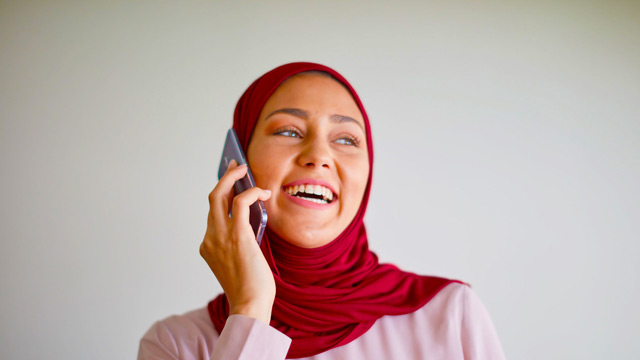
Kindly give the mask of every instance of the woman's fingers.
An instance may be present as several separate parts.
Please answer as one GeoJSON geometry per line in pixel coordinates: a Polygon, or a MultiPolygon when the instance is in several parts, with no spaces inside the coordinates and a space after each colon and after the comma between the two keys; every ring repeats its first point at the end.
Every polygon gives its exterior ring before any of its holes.
{"type": "Polygon", "coordinates": [[[241,237],[240,233],[248,234],[251,229],[250,224],[250,206],[258,200],[267,200],[270,196],[272,192],[256,187],[249,189],[234,197],[233,190],[234,183],[246,176],[248,169],[246,164],[238,165],[233,159],[227,170],[209,196],[210,208],[208,220],[208,227],[227,233],[234,232],[241,237]],[[229,219],[229,212],[231,199],[233,199],[232,214],[232,219],[229,219]]]}
{"type": "Polygon", "coordinates": [[[223,197],[218,195],[225,195],[231,192],[233,186],[236,181],[242,179],[246,174],[248,169],[246,164],[237,165],[236,160],[232,160],[227,169],[225,173],[220,179],[210,195],[209,199],[214,201],[223,197]]]}
{"type": "Polygon", "coordinates": [[[255,236],[250,224],[250,206],[258,200],[266,200],[271,196],[271,192],[257,187],[249,189],[234,197],[233,187],[235,182],[248,174],[247,166],[239,166],[235,163],[231,163],[227,170],[209,196],[210,208],[206,234],[200,248],[200,253],[209,266],[220,283],[228,299],[231,313],[254,317],[268,323],[270,319],[271,310],[275,296],[275,284],[271,270],[255,241],[255,236]],[[232,219],[229,218],[230,202],[233,202],[232,219]]]}
{"type": "Polygon", "coordinates": [[[226,171],[213,190],[209,195],[210,211],[210,220],[212,220],[214,226],[220,227],[228,221],[229,204],[233,196],[233,186],[236,181],[239,180],[245,176],[247,172],[247,164],[239,165],[232,159],[226,171]]]}
{"type": "Polygon", "coordinates": [[[232,220],[235,228],[244,224],[249,224],[250,220],[250,206],[258,200],[264,201],[270,198],[271,194],[271,190],[264,190],[257,187],[253,187],[234,197],[233,200],[232,220]]]}

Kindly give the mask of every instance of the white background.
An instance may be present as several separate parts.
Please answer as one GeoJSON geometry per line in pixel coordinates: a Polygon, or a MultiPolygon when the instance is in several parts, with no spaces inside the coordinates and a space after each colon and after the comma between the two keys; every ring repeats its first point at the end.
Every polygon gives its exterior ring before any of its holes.
{"type": "Polygon", "coordinates": [[[293,61],[313,61],[327,64],[345,75],[357,89],[371,118],[375,148],[374,183],[367,219],[371,248],[386,262],[394,262],[406,270],[461,279],[470,283],[490,311],[508,359],[636,359],[640,357],[640,288],[640,3],[628,1],[520,1],[499,1],[279,2],[271,4],[204,1],[174,2],[162,1],[1,1],[0,6],[0,141],[1,152],[0,359],[123,359],[136,357],[139,338],[157,319],[203,306],[221,290],[198,252],[208,213],[207,195],[214,186],[225,129],[231,126],[234,103],[254,79],[277,65],[293,61]]]}

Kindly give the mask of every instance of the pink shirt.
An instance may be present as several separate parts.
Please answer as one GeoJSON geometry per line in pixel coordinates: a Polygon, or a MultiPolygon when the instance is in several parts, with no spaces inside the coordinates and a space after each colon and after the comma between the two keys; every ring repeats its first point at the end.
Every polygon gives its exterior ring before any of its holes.
{"type": "MultiPolygon", "coordinates": [[[[488,314],[481,302],[468,286],[456,283],[448,285],[423,307],[412,314],[382,317],[362,336],[348,344],[305,359],[310,360],[364,359],[370,360],[377,359],[505,359],[495,330],[488,314]]],[[[167,359],[249,359],[280,360],[285,359],[291,339],[275,329],[255,319],[239,315],[230,316],[221,334],[214,329],[206,307],[178,316],[173,316],[155,323],[141,339],[138,360],[167,359]]]]}

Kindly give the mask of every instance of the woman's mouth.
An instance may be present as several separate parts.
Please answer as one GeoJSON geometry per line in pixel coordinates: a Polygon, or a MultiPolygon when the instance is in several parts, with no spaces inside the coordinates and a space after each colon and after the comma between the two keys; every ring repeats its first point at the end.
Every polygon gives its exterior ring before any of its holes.
{"type": "Polygon", "coordinates": [[[334,197],[333,191],[324,186],[315,184],[298,184],[300,185],[286,186],[283,189],[286,193],[290,195],[303,200],[312,202],[318,204],[329,204],[333,201],[334,197]]]}

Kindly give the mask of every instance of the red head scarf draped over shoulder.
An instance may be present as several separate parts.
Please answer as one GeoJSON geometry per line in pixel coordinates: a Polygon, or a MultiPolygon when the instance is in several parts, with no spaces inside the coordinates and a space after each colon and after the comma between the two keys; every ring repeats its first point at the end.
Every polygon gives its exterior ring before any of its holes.
{"type": "MultiPolygon", "coordinates": [[[[287,358],[308,357],[351,342],[367,331],[377,319],[385,315],[399,315],[413,312],[425,305],[445,286],[454,280],[422,276],[402,271],[390,264],[379,264],[377,256],[368,249],[367,237],[363,220],[369,197],[372,171],[370,169],[368,182],[360,208],[352,222],[335,240],[319,248],[300,248],[280,238],[268,228],[261,248],[274,274],[276,286],[276,295],[270,325],[293,339],[287,358]]],[[[292,63],[275,68],[258,79],[244,92],[235,109],[233,126],[246,153],[254,129],[264,104],[282,82],[296,74],[308,71],[320,71],[328,73],[347,88],[353,97],[364,118],[370,167],[372,169],[373,153],[370,126],[367,114],[357,94],[347,80],[334,70],[323,65],[311,63],[292,63]]],[[[209,313],[217,332],[221,332],[228,316],[229,306],[223,293],[209,303],[209,313]]]]}

